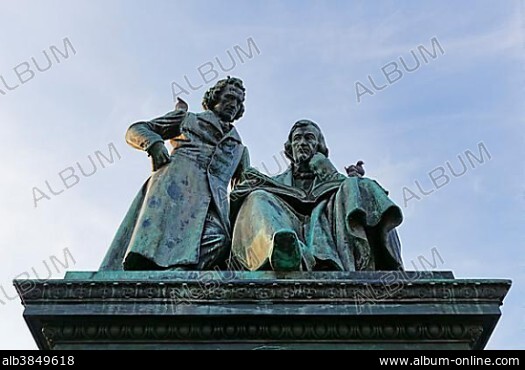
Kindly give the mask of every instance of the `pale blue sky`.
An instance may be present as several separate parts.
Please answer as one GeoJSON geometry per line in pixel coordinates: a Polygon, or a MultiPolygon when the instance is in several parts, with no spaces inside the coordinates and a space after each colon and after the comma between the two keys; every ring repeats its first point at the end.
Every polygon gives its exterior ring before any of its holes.
{"type": "MultiPolygon", "coordinates": [[[[436,268],[453,271],[459,278],[510,278],[515,282],[503,306],[503,315],[487,348],[525,348],[525,261],[523,230],[525,201],[524,150],[525,5],[523,1],[349,1],[91,1],[0,1],[0,74],[11,87],[18,81],[13,68],[27,61],[35,71],[31,56],[44,66],[43,51],[54,45],[63,50],[63,38],[68,38],[77,53],[53,62],[51,68],[9,92],[0,80],[0,119],[3,137],[0,149],[2,180],[0,184],[1,256],[0,283],[10,298],[14,293],[10,280],[26,271],[33,276],[32,268],[45,275],[44,261],[68,248],[76,260],[73,270],[96,270],[134,196],[150,172],[148,156],[125,145],[124,132],[131,122],[161,115],[173,108],[171,82],[183,84],[185,75],[195,84],[203,81],[196,68],[211,61],[217,70],[216,56],[227,65],[228,50],[233,54],[237,65],[230,74],[243,78],[247,88],[246,114],[237,126],[257,168],[263,161],[272,172],[278,168],[272,156],[279,153],[291,124],[304,117],[318,122],[324,130],[334,163],[340,168],[363,158],[368,176],[377,179],[403,207],[403,186],[417,192],[416,181],[427,191],[434,189],[428,173],[449,161],[457,172],[462,166],[456,155],[470,151],[479,156],[478,143],[483,143],[492,156],[420,201],[410,200],[404,209],[405,221],[399,230],[406,264],[422,255],[429,259],[435,247],[445,262],[436,268]],[[355,81],[367,82],[368,74],[380,85],[385,81],[380,68],[402,57],[413,66],[410,51],[422,45],[430,50],[433,36],[446,52],[408,75],[403,69],[403,78],[374,96],[364,95],[360,104],[356,102],[355,81]],[[80,182],[56,197],[48,193],[46,179],[56,191],[65,189],[57,173],[79,162],[89,169],[88,157],[98,151],[108,154],[108,144],[113,142],[122,159],[88,177],[80,176],[80,182]],[[251,37],[261,52],[241,63],[233,50],[236,44],[246,50],[251,37]],[[50,196],[34,205],[32,187],[38,187],[50,196]]],[[[36,348],[22,317],[22,305],[0,293],[1,348],[36,348]]],[[[186,97],[191,110],[199,110],[202,94],[212,82],[186,97]]],[[[64,275],[55,271],[54,279],[64,275]]]]}

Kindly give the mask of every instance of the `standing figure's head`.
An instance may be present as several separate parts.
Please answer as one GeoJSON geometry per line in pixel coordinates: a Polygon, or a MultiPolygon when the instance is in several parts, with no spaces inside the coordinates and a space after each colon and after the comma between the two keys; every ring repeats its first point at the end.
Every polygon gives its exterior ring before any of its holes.
{"type": "Polygon", "coordinates": [[[204,109],[213,111],[223,121],[228,122],[232,122],[242,117],[245,109],[244,107],[245,91],[242,80],[229,76],[225,79],[220,80],[204,94],[202,105],[204,109]]]}
{"type": "Polygon", "coordinates": [[[310,120],[300,120],[294,124],[289,133],[287,142],[285,144],[285,156],[297,165],[307,162],[318,152],[323,154],[328,157],[329,152],[323,135],[318,125],[310,120]]]}

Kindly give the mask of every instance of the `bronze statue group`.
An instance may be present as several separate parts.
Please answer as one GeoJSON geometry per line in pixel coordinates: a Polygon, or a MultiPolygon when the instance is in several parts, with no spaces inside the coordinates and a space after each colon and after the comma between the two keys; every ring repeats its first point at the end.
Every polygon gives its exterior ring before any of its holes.
{"type": "Polygon", "coordinates": [[[144,151],[151,157],[153,172],[134,200],[119,229],[99,270],[157,270],[194,271],[218,269],[293,271],[366,271],[402,269],[399,240],[395,229],[402,221],[401,211],[388,197],[388,193],[375,181],[365,177],[361,162],[346,168],[347,175],[340,174],[329,159],[329,151],[319,125],[309,120],[298,120],[291,129],[283,147],[291,166],[282,174],[270,177],[250,167],[249,154],[232,122],[242,118],[244,111],[245,87],[240,79],[228,76],[207,91],[203,99],[203,112],[191,113],[184,101],[179,101],[175,110],[153,120],[134,123],[127,131],[126,140],[132,147],[144,151]],[[170,154],[164,143],[169,140],[173,148],[170,154]]]}

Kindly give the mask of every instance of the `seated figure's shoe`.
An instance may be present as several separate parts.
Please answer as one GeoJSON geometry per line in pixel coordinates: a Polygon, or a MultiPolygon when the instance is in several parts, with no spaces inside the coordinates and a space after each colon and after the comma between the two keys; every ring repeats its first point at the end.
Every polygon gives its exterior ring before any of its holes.
{"type": "Polygon", "coordinates": [[[300,246],[296,233],[292,230],[282,230],[275,233],[273,237],[273,248],[270,260],[270,265],[274,271],[301,271],[301,266],[302,258],[300,246]]]}

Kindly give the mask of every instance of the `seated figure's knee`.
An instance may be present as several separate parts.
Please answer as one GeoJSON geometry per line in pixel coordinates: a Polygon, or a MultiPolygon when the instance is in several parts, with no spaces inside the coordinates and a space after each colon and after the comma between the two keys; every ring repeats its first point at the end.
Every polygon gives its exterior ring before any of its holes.
{"type": "Polygon", "coordinates": [[[250,199],[261,199],[259,198],[266,199],[274,196],[266,190],[254,190],[249,194],[247,198],[250,199]]]}
{"type": "Polygon", "coordinates": [[[248,205],[249,208],[254,206],[258,204],[266,204],[274,198],[273,194],[264,190],[254,190],[247,196],[243,204],[243,207],[246,207],[248,205]]]}

